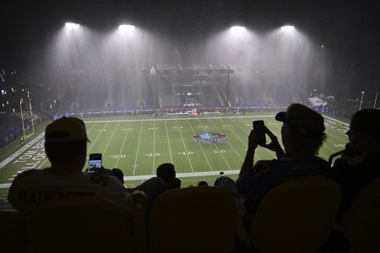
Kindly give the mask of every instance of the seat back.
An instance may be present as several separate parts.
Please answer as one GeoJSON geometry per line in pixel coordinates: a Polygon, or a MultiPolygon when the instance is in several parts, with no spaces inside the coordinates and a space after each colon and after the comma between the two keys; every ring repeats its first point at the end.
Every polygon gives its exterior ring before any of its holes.
{"type": "Polygon", "coordinates": [[[205,187],[194,187],[171,190],[159,196],[153,205],[150,216],[149,223],[149,229],[151,252],[156,253],[180,252],[184,253],[189,252],[216,252],[220,253],[232,251],[234,242],[236,227],[236,208],[232,194],[229,190],[219,187],[203,186],[205,187]]]}
{"type": "Polygon", "coordinates": [[[22,220],[21,216],[18,212],[12,211],[0,211],[0,252],[14,253],[26,251],[27,245],[27,236],[26,223],[22,220]]]}
{"type": "Polygon", "coordinates": [[[350,252],[380,252],[380,178],[377,178],[364,188],[341,219],[340,226],[342,233],[349,239],[351,248],[350,252]]]}
{"type": "Polygon", "coordinates": [[[334,181],[327,179],[301,179],[290,182],[281,184],[273,189],[264,197],[254,218],[250,231],[250,237],[253,244],[261,253],[282,252],[316,252],[320,245],[327,240],[330,232],[336,224],[335,218],[339,205],[341,193],[339,185],[334,181]]]}
{"type": "Polygon", "coordinates": [[[37,205],[31,209],[27,216],[28,234],[29,232],[31,246],[36,253],[45,252],[76,252],[80,253],[87,252],[98,253],[111,252],[132,252],[132,243],[130,226],[126,217],[122,210],[114,203],[106,199],[90,198],[68,198],[51,201],[47,201],[37,205]]]}

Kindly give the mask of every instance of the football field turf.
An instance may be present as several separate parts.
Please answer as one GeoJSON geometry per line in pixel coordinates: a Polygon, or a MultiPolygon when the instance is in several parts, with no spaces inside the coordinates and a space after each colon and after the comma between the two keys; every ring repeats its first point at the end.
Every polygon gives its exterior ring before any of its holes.
{"type": "MultiPolygon", "coordinates": [[[[281,140],[280,130],[283,123],[274,120],[275,112],[257,112],[244,115],[206,116],[159,117],[137,116],[90,118],[84,118],[90,142],[88,146],[88,153],[103,153],[103,166],[110,169],[119,168],[123,170],[125,177],[126,185],[131,187],[155,175],[156,167],[162,163],[174,163],[178,178],[182,179],[182,186],[195,185],[201,180],[206,180],[211,185],[221,170],[235,179],[243,162],[247,146],[247,140],[251,129],[253,120],[264,120],[266,126],[281,140]],[[229,141],[217,142],[197,142],[193,137],[204,133],[214,133],[220,135],[226,135],[229,141]]],[[[0,164],[0,197],[6,197],[7,191],[12,180],[17,174],[26,169],[40,169],[51,166],[44,153],[43,128],[40,132],[36,132],[24,146],[20,147],[5,158],[0,164]]],[[[329,115],[324,115],[327,135],[327,139],[320,151],[319,156],[327,160],[331,154],[343,149],[348,140],[345,134],[348,128],[347,119],[336,119],[329,115]]],[[[259,146],[255,155],[255,161],[275,158],[275,154],[259,146]]]]}

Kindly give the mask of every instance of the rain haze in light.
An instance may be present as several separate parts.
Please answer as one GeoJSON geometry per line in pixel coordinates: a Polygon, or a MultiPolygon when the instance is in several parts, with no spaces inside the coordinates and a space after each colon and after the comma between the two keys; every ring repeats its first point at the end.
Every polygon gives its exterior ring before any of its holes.
{"type": "Polygon", "coordinates": [[[291,102],[299,102],[298,97],[307,97],[316,87],[328,94],[336,92],[333,87],[327,85],[329,66],[329,60],[324,48],[314,43],[302,32],[291,26],[282,27],[265,33],[252,30],[239,26],[235,26],[213,34],[206,38],[202,36],[187,40],[185,44],[181,41],[173,40],[164,34],[156,33],[130,25],[121,25],[112,31],[104,32],[95,31],[80,25],[66,24],[57,34],[53,35],[49,47],[53,49],[38,59],[38,63],[33,63],[37,70],[43,72],[45,80],[52,80],[57,83],[76,85],[108,85],[110,92],[127,93],[133,97],[141,96],[141,92],[144,81],[142,70],[161,66],[167,68],[193,68],[206,66],[210,68],[229,67],[235,70],[230,79],[233,85],[244,92],[254,92],[262,96],[272,97],[279,101],[286,94],[293,97],[291,102]]]}

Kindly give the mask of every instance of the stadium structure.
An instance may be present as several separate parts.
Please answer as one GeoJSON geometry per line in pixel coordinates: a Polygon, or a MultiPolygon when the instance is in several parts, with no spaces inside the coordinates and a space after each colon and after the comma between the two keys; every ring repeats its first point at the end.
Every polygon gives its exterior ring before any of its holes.
{"type": "Polygon", "coordinates": [[[41,83],[26,73],[16,71],[10,72],[3,71],[2,76],[4,80],[1,92],[1,126],[2,130],[0,140],[2,147],[20,135],[27,137],[25,129],[29,130],[44,119],[54,119],[66,115],[85,117],[142,114],[150,114],[156,116],[195,114],[213,115],[223,113],[233,114],[261,110],[275,110],[286,107],[292,103],[300,103],[317,108],[322,111],[331,112],[349,117],[359,106],[359,102],[354,100],[336,100],[334,96],[326,96],[322,94],[316,94],[311,97],[307,90],[295,89],[290,81],[280,74],[275,79],[281,80],[281,85],[277,82],[270,84],[263,82],[264,78],[254,77],[248,86],[243,76],[254,76],[252,70],[220,64],[213,65],[209,64],[203,66],[195,65],[184,67],[180,65],[174,66],[158,65],[141,69],[137,79],[140,83],[131,83],[130,79],[127,74],[116,68],[113,72],[106,75],[95,75],[89,71],[83,70],[68,70],[65,75],[49,80],[47,84],[41,83]]]}

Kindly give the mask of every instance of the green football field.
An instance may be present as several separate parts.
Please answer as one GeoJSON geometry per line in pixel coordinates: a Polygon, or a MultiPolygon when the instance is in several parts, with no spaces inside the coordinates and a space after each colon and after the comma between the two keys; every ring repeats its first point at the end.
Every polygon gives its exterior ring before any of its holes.
{"type": "MultiPolygon", "coordinates": [[[[281,143],[280,131],[282,123],[274,120],[275,112],[257,112],[244,115],[206,116],[159,117],[139,116],[84,118],[91,143],[88,144],[88,153],[103,153],[103,166],[110,169],[119,168],[123,170],[127,187],[132,187],[155,175],[156,167],[162,163],[169,162],[175,165],[177,176],[182,182],[182,186],[196,185],[199,181],[205,180],[211,185],[221,170],[235,179],[238,173],[244,158],[247,146],[247,138],[251,129],[253,120],[263,120],[268,128],[277,135],[281,143]],[[194,136],[205,132],[226,135],[229,141],[213,143],[196,142],[194,136]]],[[[20,140],[16,140],[7,147],[2,149],[0,169],[0,197],[6,197],[9,186],[15,176],[22,171],[28,169],[41,169],[51,165],[45,156],[43,142],[44,128],[48,122],[37,127],[35,132],[21,147],[20,140]]],[[[331,154],[343,149],[348,140],[345,133],[348,128],[348,120],[334,117],[330,115],[324,115],[328,138],[319,152],[319,156],[327,160],[331,154]]],[[[255,161],[263,159],[275,159],[275,154],[259,146],[255,155],[255,161]]]]}

